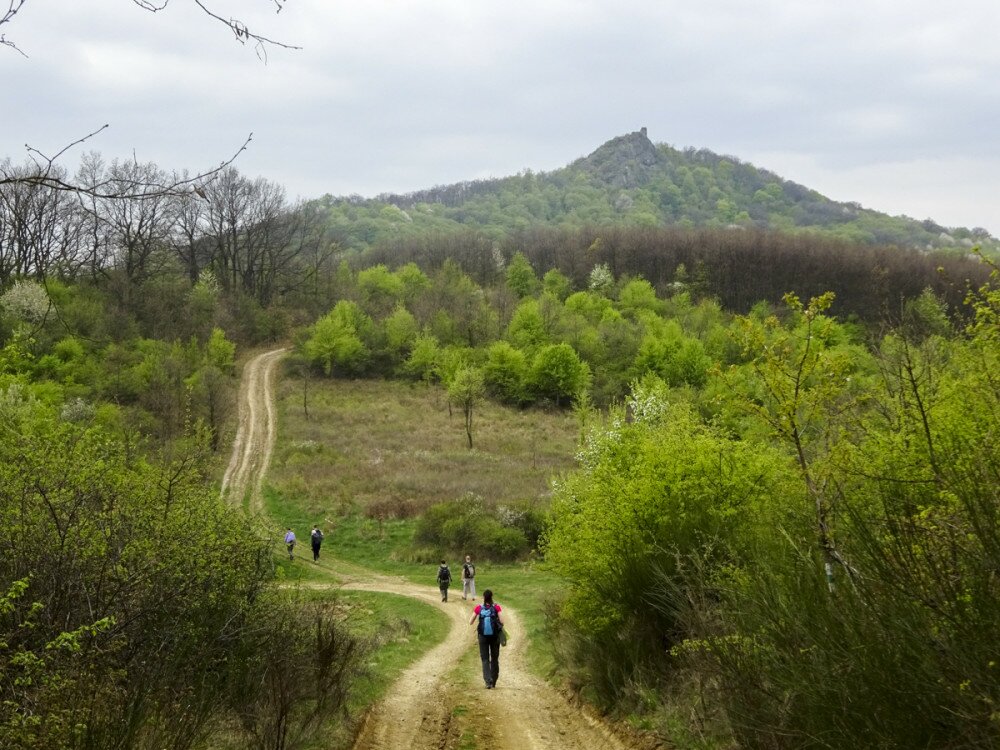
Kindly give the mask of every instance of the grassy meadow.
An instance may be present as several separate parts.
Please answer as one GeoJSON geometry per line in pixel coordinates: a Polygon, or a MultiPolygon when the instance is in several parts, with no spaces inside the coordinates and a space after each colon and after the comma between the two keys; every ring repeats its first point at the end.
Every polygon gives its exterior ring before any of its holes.
{"type": "Polygon", "coordinates": [[[457,499],[467,493],[476,493],[488,503],[546,496],[551,476],[571,467],[580,427],[573,413],[518,410],[485,401],[474,413],[473,448],[468,450],[461,410],[449,410],[443,388],[423,384],[372,380],[312,380],[308,381],[308,419],[303,408],[303,380],[284,378],[278,387],[279,435],[268,479],[277,497],[278,520],[308,525],[318,521],[328,525],[349,513],[377,512],[386,517],[411,517],[438,501],[457,499]]]}

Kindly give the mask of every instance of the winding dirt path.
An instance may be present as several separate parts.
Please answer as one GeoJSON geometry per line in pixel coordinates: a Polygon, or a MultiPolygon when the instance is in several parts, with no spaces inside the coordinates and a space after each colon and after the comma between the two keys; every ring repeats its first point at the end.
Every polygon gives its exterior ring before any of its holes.
{"type": "MultiPolygon", "coordinates": [[[[469,623],[475,603],[452,595],[448,603],[441,602],[437,589],[339,564],[337,572],[344,588],[389,593],[410,597],[437,607],[449,617],[452,625],[445,639],[406,670],[390,688],[384,699],[367,713],[353,750],[575,750],[650,750],[648,740],[626,738],[612,731],[606,724],[570,701],[527,669],[526,652],[529,639],[516,610],[508,607],[498,598],[510,636],[510,646],[501,649],[499,679],[495,690],[486,690],[481,677],[475,629],[469,623]]],[[[286,349],[278,349],[255,356],[245,366],[239,400],[239,426],[220,492],[236,504],[248,497],[250,510],[264,512],[260,490],[276,439],[276,411],[274,405],[274,371],[286,349]]],[[[331,588],[333,584],[311,584],[316,587],[331,588]]]]}

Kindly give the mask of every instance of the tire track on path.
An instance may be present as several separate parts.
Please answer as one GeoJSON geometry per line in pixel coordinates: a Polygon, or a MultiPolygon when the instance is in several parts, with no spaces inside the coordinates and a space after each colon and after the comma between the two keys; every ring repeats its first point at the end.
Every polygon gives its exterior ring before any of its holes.
{"type": "Polygon", "coordinates": [[[238,398],[238,429],[234,440],[232,454],[223,477],[220,495],[238,506],[247,500],[250,511],[257,513],[263,513],[263,500],[261,494],[261,487],[269,465],[277,434],[276,415],[274,403],[273,383],[275,369],[287,350],[282,348],[256,355],[244,367],[238,398]]]}
{"type": "Polygon", "coordinates": [[[371,709],[352,750],[448,750],[461,746],[461,733],[464,728],[475,735],[478,750],[649,750],[651,743],[637,737],[635,741],[619,736],[602,720],[567,700],[562,694],[530,671],[526,658],[529,639],[516,610],[498,599],[510,637],[510,646],[501,649],[500,674],[496,689],[485,690],[480,673],[476,629],[468,624],[476,602],[453,599],[447,603],[441,602],[437,589],[385,576],[345,577],[344,589],[393,593],[426,602],[447,613],[452,623],[446,639],[403,672],[380,703],[371,709]],[[474,666],[463,665],[472,650],[474,666]]]}

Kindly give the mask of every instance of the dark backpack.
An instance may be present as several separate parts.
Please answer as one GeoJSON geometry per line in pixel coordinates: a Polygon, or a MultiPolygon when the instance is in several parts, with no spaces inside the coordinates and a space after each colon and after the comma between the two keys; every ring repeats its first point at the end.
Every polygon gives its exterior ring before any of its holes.
{"type": "Polygon", "coordinates": [[[447,566],[440,566],[438,576],[438,581],[442,583],[450,583],[451,579],[450,571],[447,566]]]}
{"type": "Polygon", "coordinates": [[[479,634],[485,636],[494,636],[500,631],[500,625],[495,607],[492,605],[483,605],[480,611],[478,629],[479,634]]]}

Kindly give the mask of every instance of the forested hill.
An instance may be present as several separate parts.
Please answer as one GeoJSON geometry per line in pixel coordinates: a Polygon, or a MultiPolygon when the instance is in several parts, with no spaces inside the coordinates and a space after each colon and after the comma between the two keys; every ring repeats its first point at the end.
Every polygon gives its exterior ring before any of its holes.
{"type": "Polygon", "coordinates": [[[850,203],[836,203],[815,191],[736,158],[701,149],[680,150],[650,141],[645,128],[610,140],[589,155],[553,172],[524,172],[510,177],[462,182],[401,195],[385,194],[373,199],[325,196],[312,205],[328,214],[328,233],[343,246],[361,250],[383,239],[463,227],[500,234],[543,226],[569,228],[599,225],[707,227],[717,228],[738,227],[785,231],[812,231],[854,242],[926,249],[952,249],[963,252],[977,245],[989,254],[1000,251],[1000,243],[983,229],[946,228],[929,219],[923,221],[891,216],[850,203]]]}

